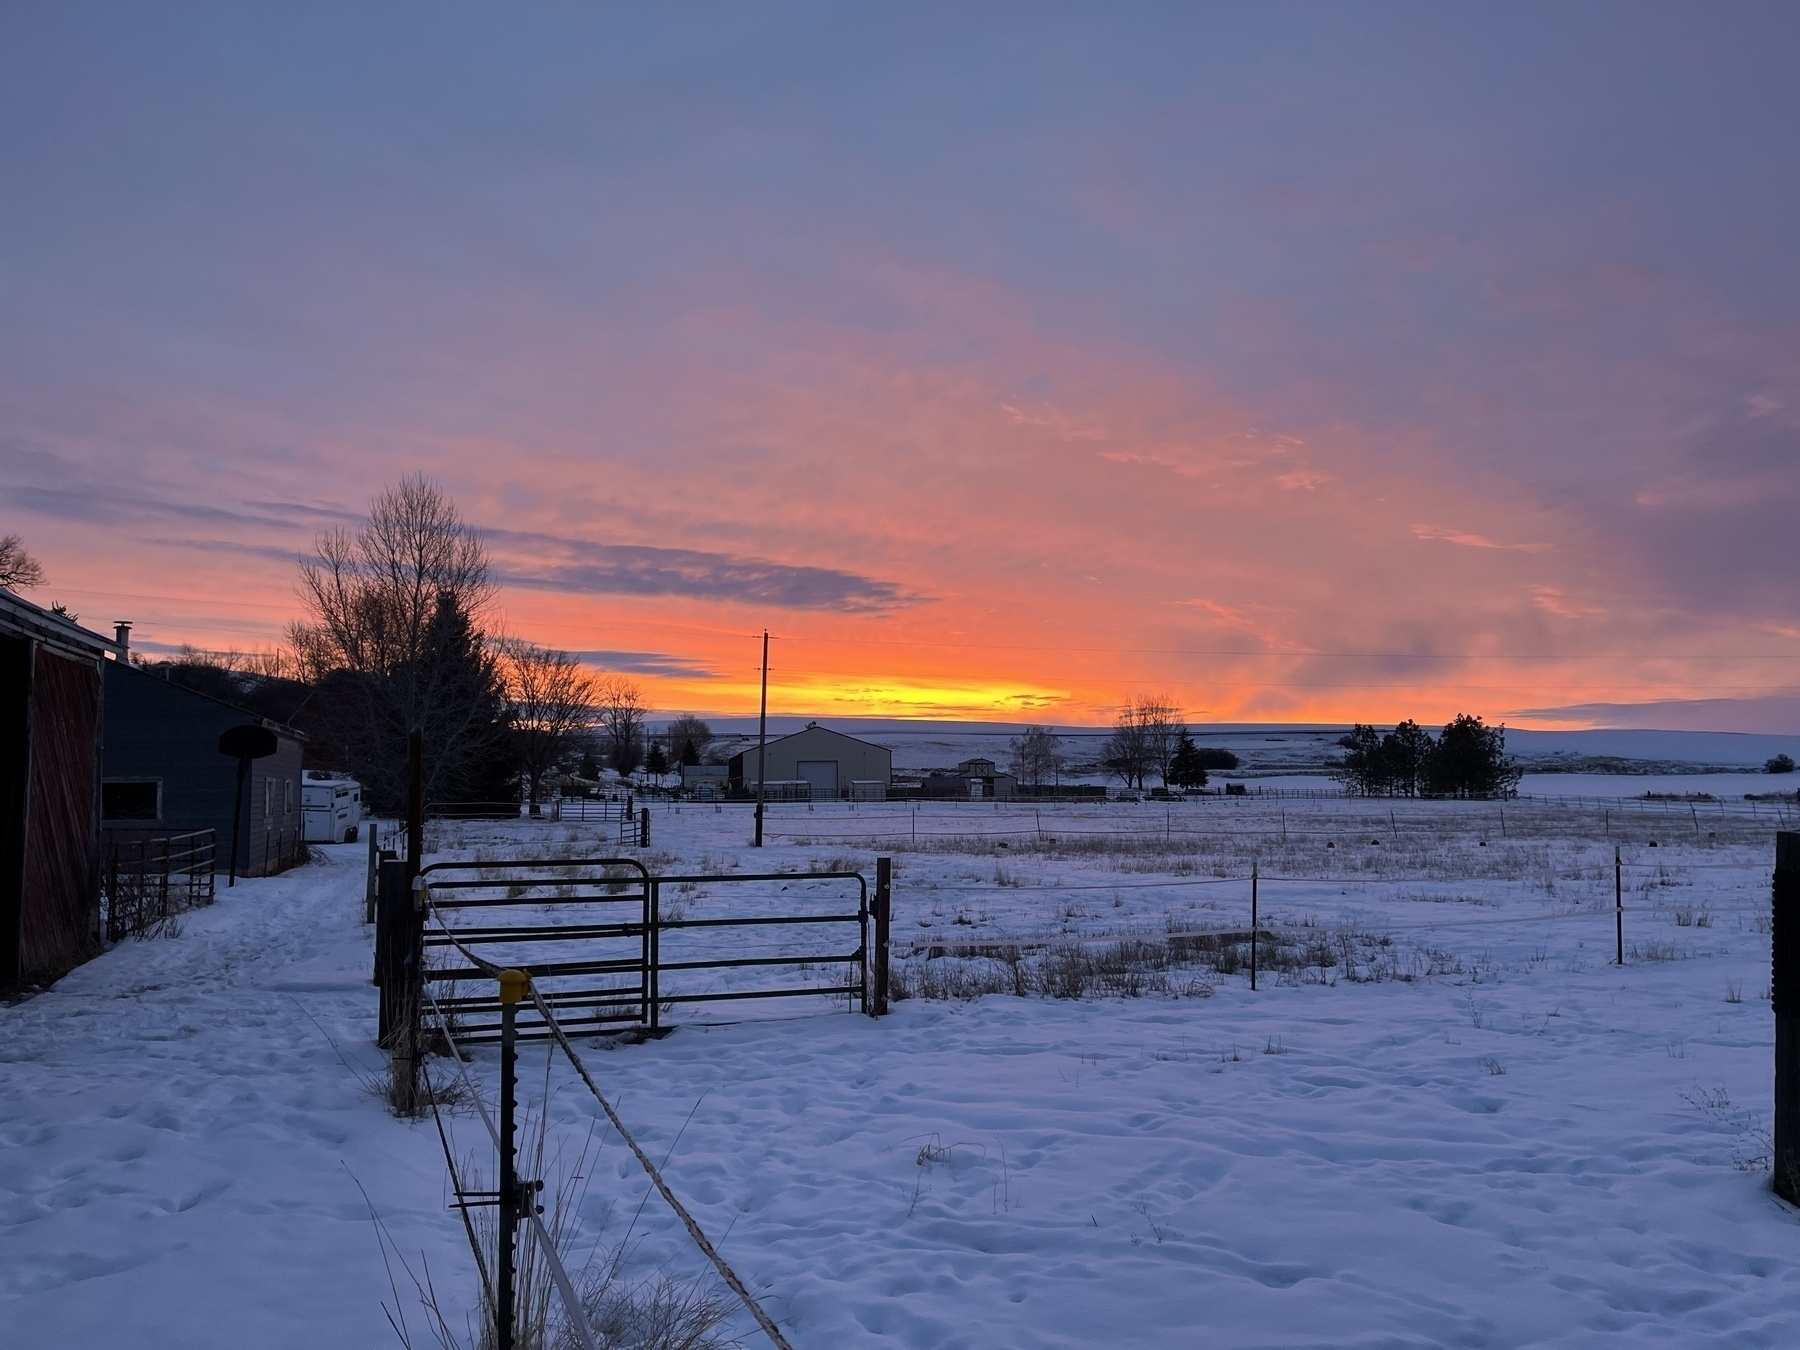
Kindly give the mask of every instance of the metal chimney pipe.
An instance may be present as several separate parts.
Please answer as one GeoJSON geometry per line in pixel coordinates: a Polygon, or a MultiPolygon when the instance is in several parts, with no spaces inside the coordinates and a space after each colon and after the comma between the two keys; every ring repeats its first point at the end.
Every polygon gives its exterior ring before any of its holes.
{"type": "Polygon", "coordinates": [[[131,621],[115,621],[115,643],[119,652],[119,659],[129,661],[129,644],[132,625],[131,621]]]}

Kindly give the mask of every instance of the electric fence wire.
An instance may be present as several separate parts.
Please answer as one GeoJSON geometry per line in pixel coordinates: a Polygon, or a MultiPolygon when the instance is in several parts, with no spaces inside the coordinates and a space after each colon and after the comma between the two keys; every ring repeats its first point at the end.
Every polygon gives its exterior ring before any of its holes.
{"type": "MultiPolygon", "coordinates": [[[[528,1203],[521,1207],[521,1214],[533,1227],[553,1281],[567,1313],[567,1319],[585,1350],[598,1350],[585,1311],[535,1204],[528,1203]]],[[[450,1050],[466,1093],[474,1104],[498,1154],[501,1147],[499,1133],[487,1110],[485,1102],[468,1074],[463,1053],[450,1032],[450,1021],[428,990],[421,990],[438,1019],[438,1029],[450,1050]]],[[[432,1093],[430,1101],[454,1187],[461,1201],[463,1188],[457,1174],[451,1148],[436,1096],[432,1093]]],[[[469,1219],[466,1204],[459,1204],[490,1306],[496,1306],[486,1265],[469,1219]]]]}
{"type": "MultiPolygon", "coordinates": [[[[633,1137],[606,1096],[602,1093],[533,982],[527,984],[527,992],[553,1038],[656,1188],[686,1228],[688,1234],[779,1350],[793,1350],[790,1344],[732,1267],[725,1261],[663,1177],[659,1169],[633,1137]]],[[[448,941],[476,966],[496,978],[502,968],[468,950],[433,912],[432,917],[448,941]]]]}

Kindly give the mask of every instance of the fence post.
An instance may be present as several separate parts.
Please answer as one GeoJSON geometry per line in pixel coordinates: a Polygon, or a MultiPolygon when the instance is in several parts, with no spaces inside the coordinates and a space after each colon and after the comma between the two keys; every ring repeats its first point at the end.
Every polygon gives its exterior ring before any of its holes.
{"type": "Polygon", "coordinates": [[[1257,860],[1253,859],[1251,898],[1250,972],[1250,987],[1253,992],[1257,987],[1258,945],[1258,900],[1259,864],[1257,860]]]}
{"type": "MultiPolygon", "coordinates": [[[[383,987],[390,958],[390,938],[395,919],[395,907],[390,893],[400,873],[399,859],[393,850],[380,850],[376,869],[375,956],[372,983],[378,988],[383,987]]],[[[387,1013],[385,999],[377,1039],[385,1037],[387,1029],[387,1013]]]]}
{"type": "Polygon", "coordinates": [[[1772,889],[1771,938],[1772,953],[1770,999],[1775,1021],[1774,1112],[1772,1139],[1773,1186],[1776,1193],[1791,1204],[1800,1204],[1800,833],[1783,831],[1776,835],[1776,857],[1772,889]]]}
{"type": "Polygon", "coordinates": [[[642,807],[639,819],[639,848],[648,849],[650,845],[651,817],[651,812],[649,807],[642,807]]]}
{"type": "Polygon", "coordinates": [[[1620,966],[1624,965],[1623,947],[1622,861],[1619,848],[1615,846],[1615,915],[1616,937],[1616,964],[1620,966]]]}
{"type": "Polygon", "coordinates": [[[891,925],[891,858],[881,857],[877,859],[876,886],[874,901],[874,926],[873,1015],[878,1017],[888,1014],[890,933],[891,925]]]}
{"type": "Polygon", "coordinates": [[[659,990],[660,936],[660,882],[653,878],[648,883],[647,910],[645,995],[648,1007],[647,1025],[652,1031],[660,1028],[659,990]]]}
{"type": "Polygon", "coordinates": [[[516,1231],[520,1210],[520,1188],[516,1170],[515,1132],[517,1071],[516,1010],[529,981],[525,972],[509,968],[498,975],[502,1025],[501,1030],[499,1125],[498,1238],[495,1321],[496,1350],[513,1350],[515,1330],[514,1298],[516,1231]]]}
{"type": "Polygon", "coordinates": [[[371,820],[368,831],[368,858],[365,903],[365,924],[375,923],[376,917],[378,876],[380,861],[380,856],[377,838],[378,830],[371,820]]]}

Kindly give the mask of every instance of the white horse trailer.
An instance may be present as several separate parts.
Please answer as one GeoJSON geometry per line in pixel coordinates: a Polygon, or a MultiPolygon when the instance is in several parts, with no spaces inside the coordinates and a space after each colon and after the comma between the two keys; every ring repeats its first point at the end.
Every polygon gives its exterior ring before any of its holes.
{"type": "Polygon", "coordinates": [[[304,838],[307,842],[338,843],[355,841],[362,816],[361,785],[354,780],[309,770],[303,779],[302,796],[304,838]]]}

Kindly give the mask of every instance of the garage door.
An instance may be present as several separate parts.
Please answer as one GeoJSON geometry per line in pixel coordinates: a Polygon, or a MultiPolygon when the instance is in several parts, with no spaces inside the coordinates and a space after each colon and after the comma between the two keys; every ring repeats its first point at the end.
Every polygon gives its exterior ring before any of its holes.
{"type": "Polygon", "coordinates": [[[811,795],[814,800],[835,799],[838,794],[838,761],[798,761],[796,774],[811,785],[811,795]]]}

